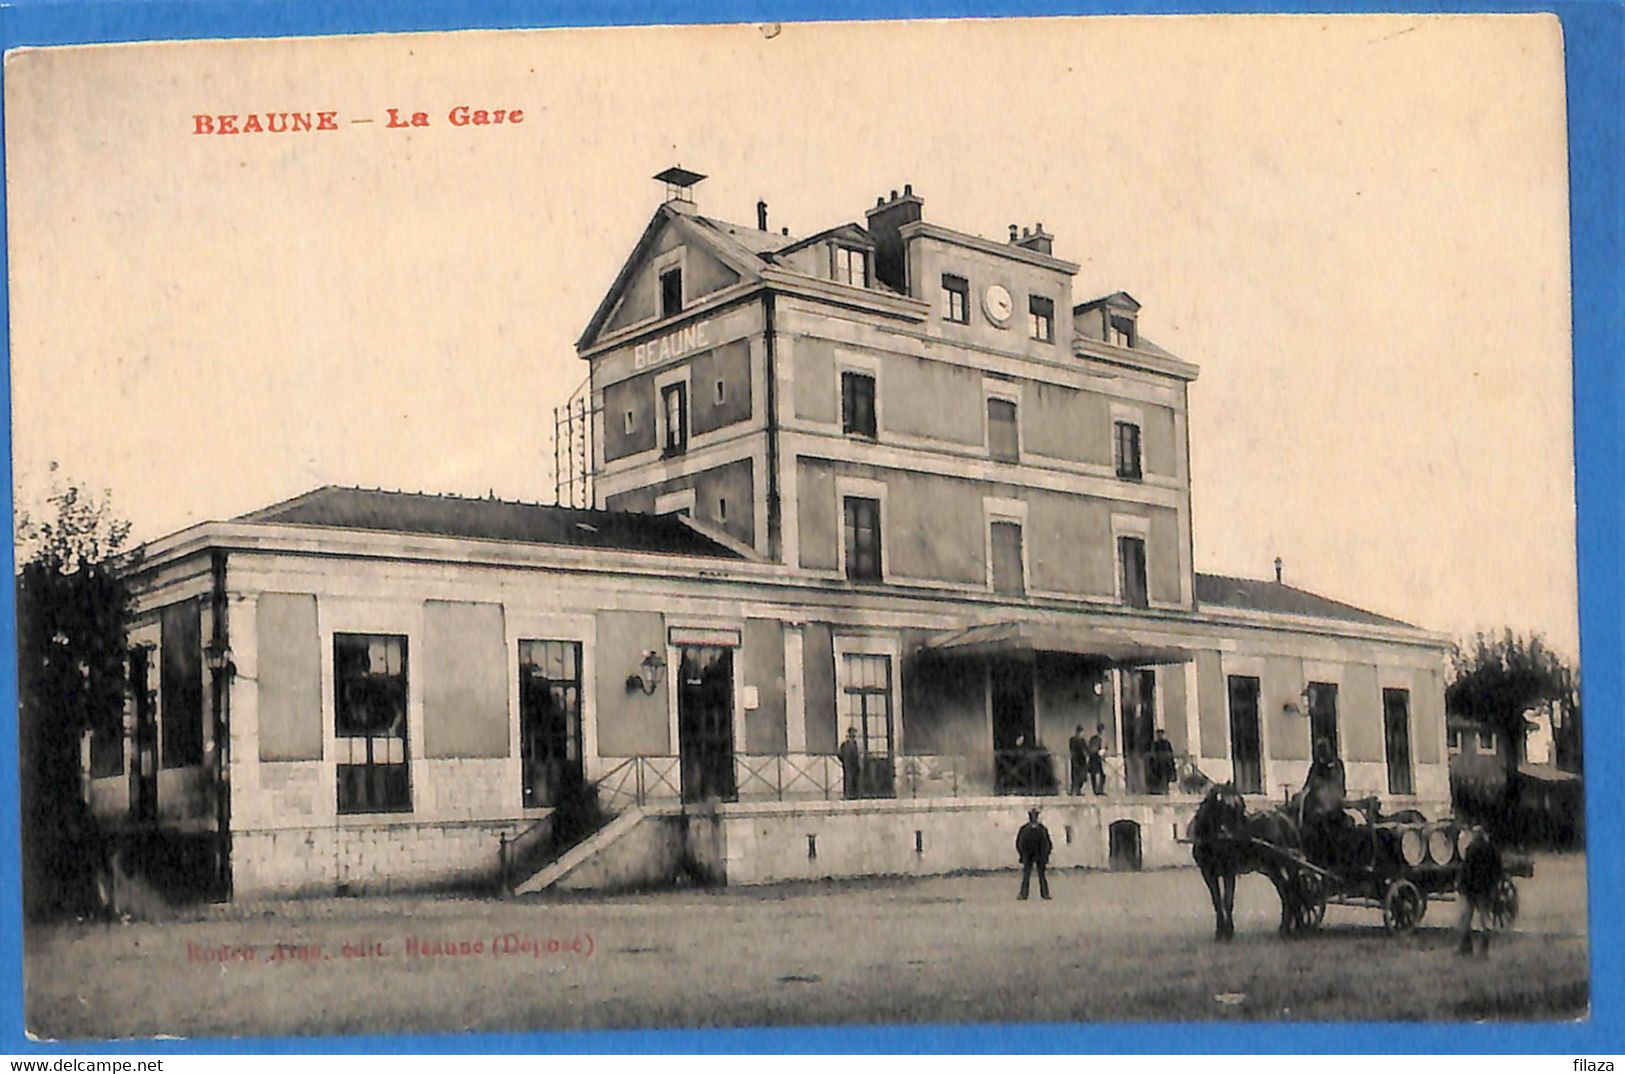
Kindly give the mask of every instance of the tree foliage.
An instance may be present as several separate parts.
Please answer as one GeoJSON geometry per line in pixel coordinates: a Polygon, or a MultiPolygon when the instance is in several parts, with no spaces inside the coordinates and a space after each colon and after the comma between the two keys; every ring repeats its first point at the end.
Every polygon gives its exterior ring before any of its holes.
{"type": "Polygon", "coordinates": [[[15,522],[19,562],[16,578],[20,753],[25,900],[31,917],[79,909],[85,901],[97,836],[81,792],[81,742],[90,731],[100,756],[123,759],[125,624],[130,595],[115,561],[127,541],[130,525],[113,514],[107,493],[98,498],[76,483],[54,483],[38,509],[19,508],[15,522]]]}
{"type": "Polygon", "coordinates": [[[1555,701],[1563,708],[1565,727],[1579,728],[1578,673],[1536,633],[1524,636],[1508,628],[1498,633],[1479,633],[1468,643],[1457,645],[1452,655],[1453,678],[1444,695],[1448,712],[1475,720],[1503,735],[1510,747],[1504,752],[1509,776],[1514,775],[1523,757],[1526,711],[1555,701]]]}

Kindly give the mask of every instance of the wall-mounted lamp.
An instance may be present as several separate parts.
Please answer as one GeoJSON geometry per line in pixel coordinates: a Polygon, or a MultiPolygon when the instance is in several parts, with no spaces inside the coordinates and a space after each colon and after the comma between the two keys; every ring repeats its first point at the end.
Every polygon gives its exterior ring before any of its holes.
{"type": "Polygon", "coordinates": [[[666,662],[658,651],[652,649],[646,652],[637,670],[628,676],[626,682],[627,692],[640,691],[646,695],[653,695],[658,687],[666,662]]]}
{"type": "Polygon", "coordinates": [[[214,673],[234,674],[236,670],[230,646],[221,641],[211,641],[204,651],[205,662],[208,669],[214,673]]]}
{"type": "Polygon", "coordinates": [[[1310,707],[1310,692],[1307,685],[1300,695],[1301,704],[1297,701],[1287,701],[1283,706],[1283,713],[1288,716],[1301,716],[1306,715],[1310,707]]]}

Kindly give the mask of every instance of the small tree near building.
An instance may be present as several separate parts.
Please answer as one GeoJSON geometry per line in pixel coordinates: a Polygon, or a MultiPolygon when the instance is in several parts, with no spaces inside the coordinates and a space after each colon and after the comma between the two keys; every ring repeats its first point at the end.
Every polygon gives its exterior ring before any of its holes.
{"type": "Polygon", "coordinates": [[[1453,679],[1446,690],[1446,707],[1450,713],[1471,719],[1501,735],[1508,746],[1502,752],[1509,787],[1514,781],[1525,754],[1525,712],[1535,707],[1558,701],[1565,711],[1577,710],[1577,675],[1558,654],[1548,648],[1540,634],[1520,635],[1508,628],[1498,634],[1478,633],[1470,644],[1456,646],[1452,656],[1453,679]]]}
{"type": "Polygon", "coordinates": [[[16,577],[19,709],[19,775],[25,913],[32,918],[84,911],[92,900],[95,871],[100,863],[100,841],[83,796],[81,750],[86,731],[92,735],[93,754],[122,766],[127,588],[113,564],[127,542],[129,524],[113,515],[106,492],[99,499],[73,483],[54,483],[38,508],[19,507],[14,522],[19,564],[16,577]]]}

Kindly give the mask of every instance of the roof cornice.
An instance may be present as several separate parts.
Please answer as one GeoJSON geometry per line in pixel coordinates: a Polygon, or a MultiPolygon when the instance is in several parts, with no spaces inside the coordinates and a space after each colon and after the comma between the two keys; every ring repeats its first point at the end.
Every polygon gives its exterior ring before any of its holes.
{"type": "Polygon", "coordinates": [[[1173,377],[1189,382],[1199,378],[1200,366],[1173,357],[1153,354],[1146,351],[1122,347],[1101,341],[1075,336],[1072,350],[1075,357],[1103,362],[1109,364],[1173,377]]]}
{"type": "Polygon", "coordinates": [[[1078,264],[1018,246],[956,231],[925,221],[916,221],[900,227],[899,233],[905,241],[918,237],[932,238],[950,244],[1060,272],[1073,276],[1081,269],[1078,264]]]}

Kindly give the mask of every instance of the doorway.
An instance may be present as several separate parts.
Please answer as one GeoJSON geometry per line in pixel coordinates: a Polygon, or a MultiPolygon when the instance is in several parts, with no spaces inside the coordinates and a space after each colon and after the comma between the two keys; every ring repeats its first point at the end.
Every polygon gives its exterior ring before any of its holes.
{"type": "Polygon", "coordinates": [[[144,647],[136,647],[129,650],[128,682],[134,717],[132,748],[130,816],[135,823],[156,821],[158,814],[158,735],[150,684],[150,667],[151,649],[144,647]]]}
{"type": "Polygon", "coordinates": [[[733,705],[733,652],[730,648],[706,646],[686,646],[681,649],[678,673],[678,731],[682,798],[686,803],[709,799],[734,800],[736,796],[734,765],[733,705]]]}
{"type": "Polygon", "coordinates": [[[1255,676],[1233,676],[1228,677],[1228,691],[1232,760],[1232,780],[1239,792],[1254,794],[1263,793],[1261,754],[1260,703],[1260,680],[1255,676]]]}
{"type": "Polygon", "coordinates": [[[995,794],[1053,794],[1057,790],[1052,758],[1037,740],[1034,677],[1035,665],[1030,661],[998,660],[989,665],[989,701],[995,764],[995,794]]]}
{"type": "Polygon", "coordinates": [[[1109,853],[1109,867],[1111,871],[1142,871],[1142,851],[1140,826],[1134,821],[1125,819],[1112,822],[1108,827],[1109,853]]]}
{"type": "Polygon", "coordinates": [[[1126,791],[1130,794],[1149,793],[1148,762],[1152,754],[1155,731],[1155,672],[1148,669],[1124,669],[1119,672],[1121,725],[1126,791]]]}
{"type": "Polygon", "coordinates": [[[520,736],[523,803],[525,808],[558,807],[581,789],[585,781],[581,716],[581,646],[579,642],[523,639],[520,643],[520,736]]]}

